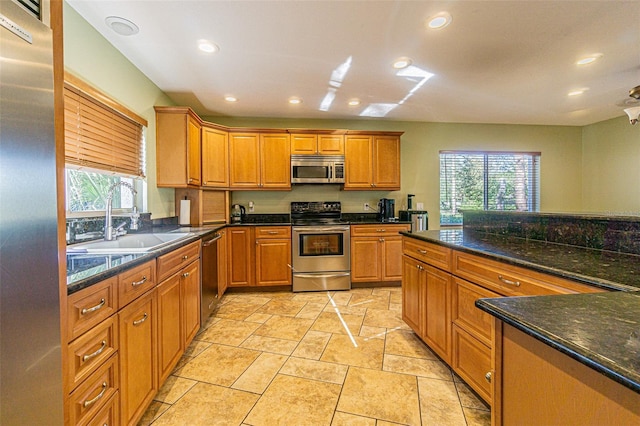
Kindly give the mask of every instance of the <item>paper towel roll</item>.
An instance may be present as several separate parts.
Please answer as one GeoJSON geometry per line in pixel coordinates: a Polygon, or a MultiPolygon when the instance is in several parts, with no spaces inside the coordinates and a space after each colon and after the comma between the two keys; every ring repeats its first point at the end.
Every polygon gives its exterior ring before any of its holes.
{"type": "Polygon", "coordinates": [[[180,200],[179,225],[190,225],[190,200],[180,200]]]}

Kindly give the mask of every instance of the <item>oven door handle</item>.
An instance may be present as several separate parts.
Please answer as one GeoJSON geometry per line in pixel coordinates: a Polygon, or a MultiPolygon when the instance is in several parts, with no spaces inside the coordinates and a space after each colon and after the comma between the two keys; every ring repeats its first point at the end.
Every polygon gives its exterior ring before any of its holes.
{"type": "Polygon", "coordinates": [[[349,230],[349,226],[344,226],[335,227],[337,226],[325,227],[301,226],[303,227],[293,227],[293,232],[303,232],[301,233],[310,232],[343,232],[349,230]]]}
{"type": "Polygon", "coordinates": [[[322,278],[341,277],[350,276],[350,272],[346,272],[344,273],[333,273],[321,274],[317,273],[313,274],[295,273],[294,274],[295,277],[304,278],[322,278]]]}

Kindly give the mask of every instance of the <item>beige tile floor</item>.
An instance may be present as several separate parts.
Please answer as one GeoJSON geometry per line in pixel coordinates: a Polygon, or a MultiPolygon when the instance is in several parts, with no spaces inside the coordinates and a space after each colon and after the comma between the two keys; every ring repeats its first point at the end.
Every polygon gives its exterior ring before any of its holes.
{"type": "Polygon", "coordinates": [[[145,414],[140,425],[369,425],[490,425],[490,413],[486,405],[425,346],[401,319],[401,290],[398,286],[335,292],[294,293],[232,293],[224,296],[217,310],[203,327],[145,414]]]}

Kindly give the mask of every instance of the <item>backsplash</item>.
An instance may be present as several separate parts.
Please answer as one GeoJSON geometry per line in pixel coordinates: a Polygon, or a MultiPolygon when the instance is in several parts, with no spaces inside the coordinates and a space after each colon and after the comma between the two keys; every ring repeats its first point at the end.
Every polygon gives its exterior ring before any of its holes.
{"type": "MultiPolygon", "coordinates": [[[[71,244],[89,241],[104,238],[105,222],[105,216],[94,217],[66,218],[66,240],[67,244],[71,244]]],[[[128,233],[149,232],[156,226],[155,221],[151,221],[151,213],[140,213],[139,224],[138,230],[134,231],[129,229],[130,223],[130,216],[113,216],[113,226],[116,227],[125,222],[124,228],[128,233]]],[[[168,218],[174,220],[177,224],[177,218],[168,218]]]]}
{"type": "Polygon", "coordinates": [[[608,216],[600,215],[518,212],[488,211],[463,211],[463,229],[482,233],[513,236],[522,238],[610,251],[640,255],[640,217],[630,216],[608,216]]]}

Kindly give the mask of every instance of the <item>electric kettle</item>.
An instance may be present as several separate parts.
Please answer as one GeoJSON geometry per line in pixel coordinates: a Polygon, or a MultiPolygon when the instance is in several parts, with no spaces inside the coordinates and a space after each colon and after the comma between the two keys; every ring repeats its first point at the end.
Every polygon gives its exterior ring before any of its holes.
{"type": "Polygon", "coordinates": [[[237,204],[233,204],[231,210],[231,223],[241,223],[242,221],[242,217],[246,214],[246,210],[244,206],[237,204]]]}

